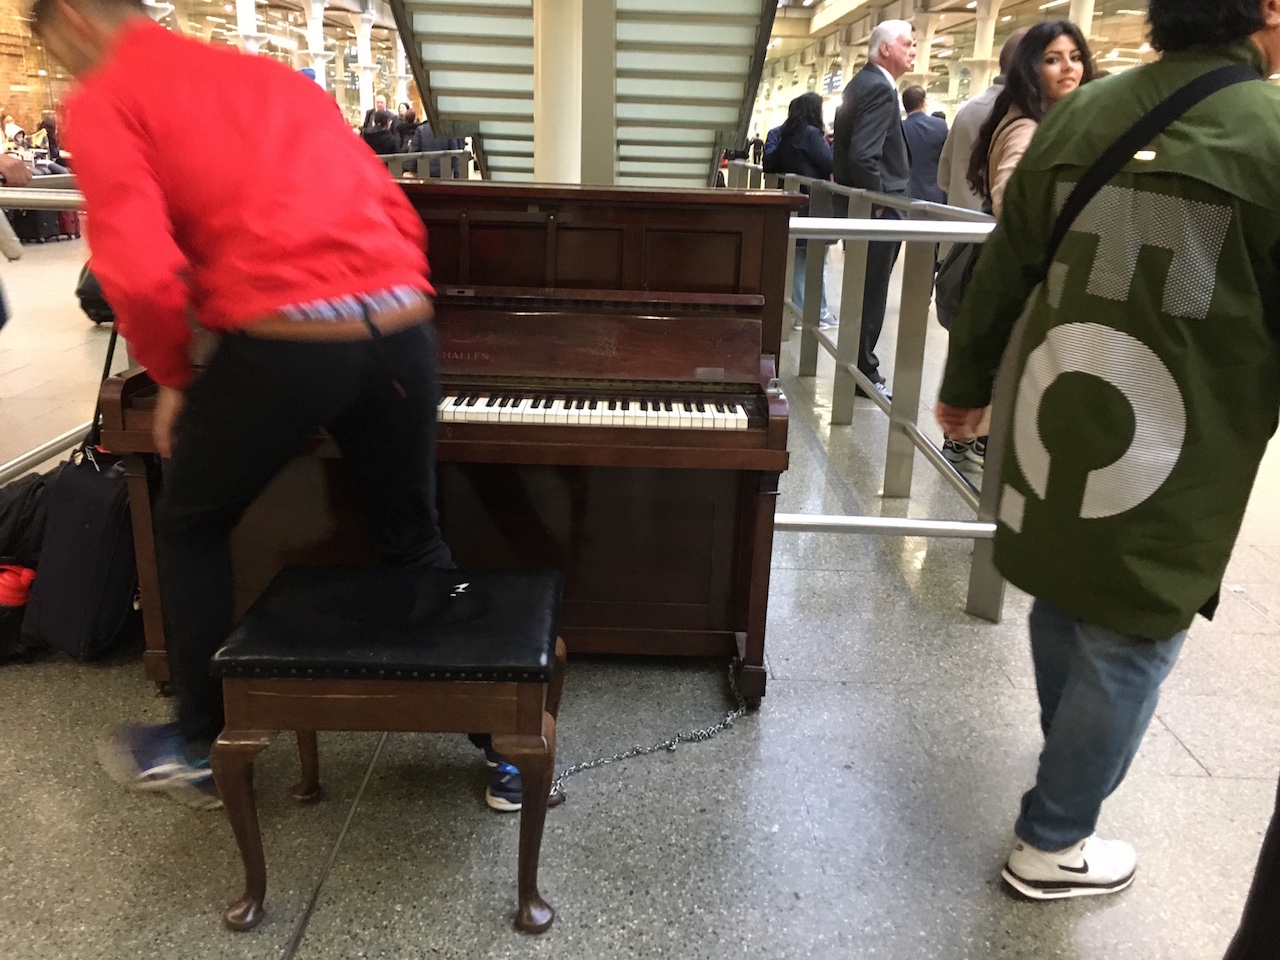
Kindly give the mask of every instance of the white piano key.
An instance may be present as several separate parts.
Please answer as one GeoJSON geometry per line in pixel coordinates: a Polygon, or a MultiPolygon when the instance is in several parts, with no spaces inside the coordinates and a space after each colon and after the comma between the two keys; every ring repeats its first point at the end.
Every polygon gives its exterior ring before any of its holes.
{"type": "Polygon", "coordinates": [[[639,402],[633,400],[626,403],[621,423],[622,426],[631,427],[639,427],[644,425],[644,414],[641,412],[639,402]]]}
{"type": "Polygon", "coordinates": [[[734,429],[739,430],[746,430],[748,426],[748,418],[745,410],[740,404],[733,404],[734,429]]]}

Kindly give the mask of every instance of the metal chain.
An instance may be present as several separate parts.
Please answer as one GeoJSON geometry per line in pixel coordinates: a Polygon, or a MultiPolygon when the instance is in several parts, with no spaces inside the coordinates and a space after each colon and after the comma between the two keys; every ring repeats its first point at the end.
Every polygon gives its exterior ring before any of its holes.
{"type": "Polygon", "coordinates": [[[625,751],[576,764],[562,771],[553,782],[551,792],[553,799],[557,796],[567,799],[568,795],[563,788],[564,782],[572,777],[584,772],[638,757],[650,755],[663,750],[674,752],[681,743],[698,743],[707,741],[733,726],[735,722],[747,712],[747,705],[738,688],[734,672],[735,662],[731,662],[728,671],[728,682],[737,706],[726,714],[718,723],[704,728],[678,733],[669,739],[649,746],[637,746],[625,751]]]}

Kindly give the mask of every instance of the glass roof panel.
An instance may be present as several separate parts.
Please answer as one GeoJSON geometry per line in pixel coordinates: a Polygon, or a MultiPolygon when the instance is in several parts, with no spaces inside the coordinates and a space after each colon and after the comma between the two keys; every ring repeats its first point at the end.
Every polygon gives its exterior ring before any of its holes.
{"type": "MultiPolygon", "coordinates": [[[[690,0],[617,0],[617,9],[620,14],[635,12],[655,12],[681,14],[690,12],[690,0]]],[[[714,0],[714,4],[704,4],[700,12],[705,12],[725,15],[758,17],[761,10],[760,0],[714,0]]]]}
{"type": "Polygon", "coordinates": [[[643,120],[654,121],[673,120],[731,126],[737,125],[738,107],[716,107],[685,105],[670,103],[655,104],[641,103],[618,103],[617,108],[617,115],[619,122],[627,120],[643,120]]]}
{"type": "Polygon", "coordinates": [[[496,36],[533,39],[533,21],[531,17],[481,16],[447,13],[433,13],[414,12],[413,17],[413,30],[415,35],[477,37],[496,36]]]}
{"type": "Polygon", "coordinates": [[[626,22],[620,20],[617,25],[617,37],[619,44],[628,43],[659,44],[665,46],[724,46],[753,47],[756,39],[755,27],[701,23],[626,22]]]}
{"type": "Polygon", "coordinates": [[[711,144],[704,145],[666,144],[656,143],[652,144],[622,144],[619,148],[620,154],[623,159],[638,159],[647,157],[662,158],[701,159],[708,159],[712,151],[711,144]]]}
{"type": "Polygon", "coordinates": [[[674,79],[628,78],[624,77],[617,80],[617,94],[621,96],[644,97],[652,99],[721,99],[739,103],[743,92],[743,82],[684,80],[674,79]]]}
{"type": "Polygon", "coordinates": [[[438,98],[439,109],[442,114],[451,115],[525,116],[532,117],[534,100],[496,97],[451,96],[445,95],[438,98]]]}
{"type": "Polygon", "coordinates": [[[749,56],[710,52],[664,52],[619,50],[617,54],[617,70],[658,71],[678,74],[701,73],[724,73],[740,79],[746,76],[750,61],[749,56]]]}
{"type": "Polygon", "coordinates": [[[533,46],[513,46],[459,43],[425,42],[419,45],[424,63],[430,71],[440,65],[452,65],[471,68],[481,68],[486,65],[527,67],[532,71],[533,61],[533,46]]]}
{"type": "Polygon", "coordinates": [[[701,143],[709,147],[715,143],[715,132],[709,129],[697,130],[664,127],[657,125],[629,125],[620,121],[618,131],[618,140],[664,144],[680,143],[684,144],[701,143]]]}
{"type": "Polygon", "coordinates": [[[456,91],[490,91],[512,93],[533,93],[533,74],[496,73],[445,69],[430,71],[430,81],[432,90],[437,93],[456,91]]]}

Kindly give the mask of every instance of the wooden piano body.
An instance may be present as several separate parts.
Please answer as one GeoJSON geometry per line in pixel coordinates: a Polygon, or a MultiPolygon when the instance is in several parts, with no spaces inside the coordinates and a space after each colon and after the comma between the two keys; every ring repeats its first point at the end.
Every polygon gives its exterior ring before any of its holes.
{"type": "MultiPolygon", "coordinates": [[[[780,343],[788,219],[800,200],[784,194],[642,190],[425,182],[404,188],[428,226],[444,395],[590,398],[603,404],[684,402],[707,410],[739,408],[747,413],[746,429],[688,429],[674,415],[665,427],[582,413],[581,424],[441,421],[438,431],[438,482],[442,532],[459,566],[482,568],[560,567],[567,575],[561,630],[572,653],[739,656],[741,691],[753,703],[765,693],[763,657],[775,501],[780,473],[786,469],[787,404],[772,382],[780,343]]],[[[246,607],[282,565],[300,562],[369,562],[361,519],[334,444],[318,437],[252,506],[233,537],[239,609],[246,607]]],[[[146,633],[145,674],[159,683],[169,678],[150,513],[162,471],[149,432],[155,385],[136,369],[108,380],[103,389],[103,445],[127,459],[146,633]]]]}

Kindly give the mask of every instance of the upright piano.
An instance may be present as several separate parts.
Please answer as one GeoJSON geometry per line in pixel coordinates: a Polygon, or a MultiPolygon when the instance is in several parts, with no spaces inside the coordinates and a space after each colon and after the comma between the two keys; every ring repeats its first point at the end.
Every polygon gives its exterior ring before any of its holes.
{"type": "MultiPolygon", "coordinates": [[[[404,186],[428,228],[442,386],[438,430],[438,489],[442,532],[459,566],[481,568],[559,567],[566,577],[561,631],[572,653],[738,657],[740,692],[754,705],[765,693],[764,645],[775,503],[780,474],[787,468],[787,401],[776,385],[789,215],[804,199],[785,194],[718,190],[672,191],[429,181],[404,186]]],[[[252,506],[232,538],[239,608],[247,606],[282,565],[301,562],[371,562],[359,515],[336,446],[319,435],[252,506]]],[[[102,391],[103,445],[126,458],[146,635],[145,674],[160,684],[169,679],[150,510],[163,475],[149,431],[156,386],[136,368],[107,380],[102,391]]]]}

